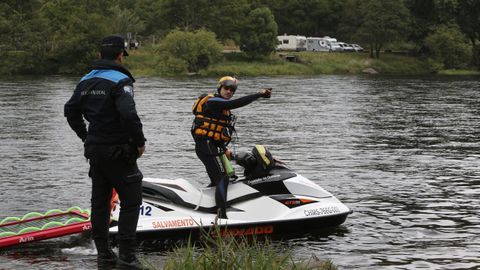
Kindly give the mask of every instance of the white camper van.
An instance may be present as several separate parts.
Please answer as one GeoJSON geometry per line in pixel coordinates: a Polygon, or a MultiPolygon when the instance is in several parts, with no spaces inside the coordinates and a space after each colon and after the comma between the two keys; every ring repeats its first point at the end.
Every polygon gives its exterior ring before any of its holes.
{"type": "Polygon", "coordinates": [[[282,50],[299,51],[305,51],[307,47],[306,41],[306,37],[305,36],[293,35],[287,35],[285,34],[281,36],[277,36],[278,42],[279,40],[279,45],[277,46],[277,50],[282,51],[282,50]]]}
{"type": "Polygon", "coordinates": [[[317,37],[307,37],[307,46],[306,50],[309,51],[322,51],[326,52],[330,51],[330,47],[329,44],[326,39],[317,37]]]}

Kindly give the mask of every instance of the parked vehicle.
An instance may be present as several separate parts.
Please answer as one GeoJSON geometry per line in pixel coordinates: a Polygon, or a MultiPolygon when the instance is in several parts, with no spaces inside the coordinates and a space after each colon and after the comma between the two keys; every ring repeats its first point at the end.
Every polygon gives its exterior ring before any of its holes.
{"type": "Polygon", "coordinates": [[[337,42],[335,41],[333,42],[329,42],[330,52],[342,52],[344,50],[342,46],[339,46],[341,45],[337,42]]]}
{"type": "Polygon", "coordinates": [[[327,36],[323,37],[323,39],[326,40],[326,41],[329,47],[329,51],[332,52],[339,52],[343,51],[343,48],[338,44],[337,39],[327,36]]]}
{"type": "Polygon", "coordinates": [[[351,45],[356,52],[362,52],[364,49],[360,46],[357,44],[351,44],[351,45]]]}
{"type": "Polygon", "coordinates": [[[305,51],[307,48],[306,36],[293,35],[289,35],[285,34],[281,36],[277,36],[278,42],[279,40],[279,45],[277,46],[277,50],[283,51],[281,50],[300,51],[305,51]]]}
{"type": "Polygon", "coordinates": [[[348,52],[353,52],[355,51],[353,47],[349,44],[342,42],[338,42],[338,43],[343,49],[343,51],[348,52]]]}
{"type": "Polygon", "coordinates": [[[276,50],[283,51],[320,51],[327,52],[325,51],[334,52],[348,52],[363,51],[363,48],[356,44],[350,44],[343,42],[338,42],[337,39],[328,36],[320,37],[308,37],[297,35],[289,35],[285,34],[277,37],[279,43],[276,50]]]}
{"type": "Polygon", "coordinates": [[[306,50],[309,51],[321,51],[326,52],[330,51],[330,47],[328,42],[326,39],[318,37],[307,37],[307,46],[306,50]]]}

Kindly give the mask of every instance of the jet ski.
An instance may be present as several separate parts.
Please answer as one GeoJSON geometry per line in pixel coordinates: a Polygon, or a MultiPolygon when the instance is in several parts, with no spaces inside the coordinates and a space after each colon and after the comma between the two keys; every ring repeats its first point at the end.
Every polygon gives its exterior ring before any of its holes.
{"type": "MultiPolygon", "coordinates": [[[[283,163],[274,161],[268,150],[262,149],[263,156],[259,155],[247,154],[236,158],[237,164],[244,166],[245,170],[244,176],[231,181],[228,187],[227,198],[227,219],[218,218],[215,200],[215,187],[196,187],[194,181],[179,179],[143,178],[143,202],[140,208],[140,215],[137,227],[137,239],[142,240],[152,240],[193,237],[199,236],[201,232],[217,228],[221,236],[262,235],[309,232],[340,225],[345,221],[351,210],[330,193],[310,180],[291,170],[283,163]],[[267,166],[260,164],[268,160],[273,161],[267,166]]],[[[120,205],[117,199],[113,207],[112,212],[113,225],[118,220],[120,205]]],[[[118,232],[118,227],[114,225],[110,229],[110,233],[115,236],[118,232]]]]}

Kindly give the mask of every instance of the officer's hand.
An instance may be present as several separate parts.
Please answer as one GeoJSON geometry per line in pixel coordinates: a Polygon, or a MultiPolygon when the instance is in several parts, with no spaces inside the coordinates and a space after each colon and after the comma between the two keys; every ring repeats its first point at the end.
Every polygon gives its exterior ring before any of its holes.
{"type": "Polygon", "coordinates": [[[138,158],[140,158],[143,154],[145,151],[145,145],[141,147],[137,147],[138,153],[138,158]]]}
{"type": "Polygon", "coordinates": [[[260,93],[263,98],[270,98],[271,96],[272,88],[264,88],[260,90],[260,93]]]}

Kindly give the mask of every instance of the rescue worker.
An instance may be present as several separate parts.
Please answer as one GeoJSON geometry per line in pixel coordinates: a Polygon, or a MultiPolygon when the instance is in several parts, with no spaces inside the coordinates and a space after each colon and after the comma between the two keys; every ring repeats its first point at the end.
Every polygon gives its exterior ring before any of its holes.
{"type": "Polygon", "coordinates": [[[227,146],[231,139],[234,132],[234,116],[231,112],[231,110],[247,105],[261,97],[266,98],[270,98],[271,94],[271,89],[264,88],[257,93],[249,95],[236,99],[232,98],[238,86],[238,80],[230,76],[225,76],[219,80],[216,94],[205,94],[200,96],[196,101],[192,109],[195,118],[193,122],[191,132],[195,142],[195,150],[198,157],[204,165],[211,182],[210,186],[216,186],[215,196],[218,218],[227,218],[226,210],[227,194],[227,190],[229,179],[221,161],[220,156],[225,153],[229,154],[227,146]]]}
{"type": "Polygon", "coordinates": [[[135,254],[136,246],[136,230],[142,198],[142,180],[143,176],[138,167],[136,161],[145,151],[145,140],[142,128],[142,124],[137,114],[134,99],[134,79],[130,72],[122,65],[125,56],[129,56],[125,47],[125,40],[120,36],[107,36],[102,41],[100,51],[100,59],[93,62],[90,72],[83,77],[75,88],[72,96],[64,106],[64,113],[70,126],[84,143],[84,155],[89,160],[90,166],[89,175],[92,179],[91,212],[92,235],[98,252],[97,263],[99,268],[108,268],[116,265],[120,269],[143,269],[135,254]],[[119,231],[118,235],[119,257],[110,249],[108,236],[110,217],[110,200],[112,196],[112,187],[117,192],[121,202],[121,207],[118,225],[119,231]],[[90,123],[87,130],[84,118],[90,123]]]}

